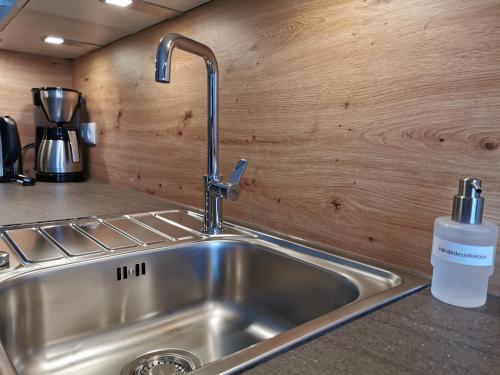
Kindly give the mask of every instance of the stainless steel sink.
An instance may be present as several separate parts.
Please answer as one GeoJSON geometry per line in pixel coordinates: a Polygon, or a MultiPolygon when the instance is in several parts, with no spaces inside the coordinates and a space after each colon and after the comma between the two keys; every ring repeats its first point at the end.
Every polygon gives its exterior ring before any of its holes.
{"type": "Polygon", "coordinates": [[[198,214],[191,212],[174,211],[165,213],[80,220],[3,228],[3,240],[12,257],[20,255],[13,267],[0,272],[0,374],[100,375],[120,374],[127,375],[184,373],[194,369],[193,374],[214,374],[234,372],[286,347],[425,285],[426,280],[404,273],[396,273],[356,262],[303,245],[238,226],[231,226],[228,235],[206,237],[197,231],[198,214]],[[36,249],[42,240],[23,242],[18,232],[25,233],[27,228],[33,230],[62,256],[40,261],[27,258],[26,253],[36,258],[36,249]],[[102,234],[105,227],[131,241],[132,245],[111,249],[104,246],[106,235],[98,240],[92,234],[102,234]],[[182,231],[176,236],[161,231],[163,222],[173,226],[174,231],[182,231]],[[60,245],[70,243],[64,236],[71,228],[71,252],[60,245]],[[141,241],[140,236],[157,239],[155,243],[141,241]],[[76,231],[81,237],[81,246],[75,244],[76,231]],[[99,225],[107,226],[93,232],[86,231],[99,225]],[[93,251],[83,252],[88,245],[93,251]],[[120,229],[112,224],[120,222],[120,229]]]}

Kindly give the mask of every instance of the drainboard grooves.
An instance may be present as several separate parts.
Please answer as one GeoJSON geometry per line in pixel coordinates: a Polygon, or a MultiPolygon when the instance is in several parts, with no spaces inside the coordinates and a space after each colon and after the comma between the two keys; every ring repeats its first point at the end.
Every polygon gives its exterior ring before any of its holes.
{"type": "Polygon", "coordinates": [[[149,227],[162,234],[167,236],[173,240],[186,240],[193,239],[194,235],[186,230],[174,225],[167,222],[150,214],[144,215],[136,215],[132,216],[133,219],[149,227]]]}
{"type": "Polygon", "coordinates": [[[59,250],[56,245],[51,242],[46,238],[35,228],[27,228],[23,229],[6,230],[6,233],[24,259],[29,262],[38,262],[63,258],[62,254],[59,250]]]}
{"type": "Polygon", "coordinates": [[[156,216],[167,220],[177,224],[183,227],[185,227],[195,231],[201,233],[203,226],[203,219],[188,214],[184,212],[173,211],[175,212],[162,212],[157,214],[156,216]]]}
{"type": "Polygon", "coordinates": [[[118,219],[113,219],[105,221],[105,223],[115,228],[133,238],[144,245],[152,244],[157,243],[168,241],[168,238],[150,230],[144,226],[138,223],[127,218],[120,218],[118,219]]]}
{"type": "Polygon", "coordinates": [[[127,237],[111,227],[103,223],[97,222],[92,223],[77,226],[88,235],[106,248],[110,250],[116,250],[120,249],[134,247],[138,244],[127,237]]]}
{"type": "Polygon", "coordinates": [[[79,231],[70,225],[55,225],[53,226],[46,226],[41,228],[45,234],[46,234],[69,255],[74,256],[105,251],[104,249],[95,242],[88,238],[79,231]]]}

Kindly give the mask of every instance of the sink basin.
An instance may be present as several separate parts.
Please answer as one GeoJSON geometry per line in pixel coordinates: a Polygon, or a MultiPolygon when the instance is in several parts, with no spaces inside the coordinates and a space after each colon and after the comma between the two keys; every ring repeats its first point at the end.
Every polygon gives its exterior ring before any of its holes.
{"type": "Polygon", "coordinates": [[[12,365],[11,371],[20,375],[37,374],[70,375],[135,375],[194,370],[193,374],[212,374],[233,372],[297,342],[418,288],[426,284],[423,280],[408,274],[396,273],[356,262],[289,241],[248,230],[235,235],[191,238],[179,243],[149,245],[139,249],[130,248],[72,258],[68,256],[33,266],[21,258],[26,267],[20,267],[6,274],[0,282],[0,340],[4,359],[12,365]],[[143,359],[156,354],[157,358],[146,365],[143,359]],[[165,372],[153,372],[155,366],[163,366],[165,372]],[[190,369],[180,369],[187,361],[193,365],[190,369]]]}

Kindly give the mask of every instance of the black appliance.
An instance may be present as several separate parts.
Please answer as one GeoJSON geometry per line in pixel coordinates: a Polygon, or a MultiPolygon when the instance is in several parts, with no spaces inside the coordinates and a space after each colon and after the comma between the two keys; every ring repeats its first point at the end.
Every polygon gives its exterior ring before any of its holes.
{"type": "Polygon", "coordinates": [[[35,181],[33,178],[23,175],[22,166],[22,150],[17,125],[13,118],[9,116],[0,116],[0,182],[6,182],[17,181],[22,183],[26,186],[33,185],[35,181]]]}

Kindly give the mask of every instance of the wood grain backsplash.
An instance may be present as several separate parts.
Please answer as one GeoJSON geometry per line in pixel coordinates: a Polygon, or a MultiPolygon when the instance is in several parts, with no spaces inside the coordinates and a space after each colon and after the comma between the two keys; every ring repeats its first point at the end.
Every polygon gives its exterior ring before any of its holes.
{"type": "MultiPolygon", "coordinates": [[[[34,136],[35,132],[31,90],[33,87],[52,86],[72,87],[72,61],[64,59],[54,58],[2,50],[0,50],[0,116],[8,115],[15,119],[19,129],[22,145],[34,142],[34,136]]],[[[33,151],[26,153],[24,169],[28,174],[33,168],[33,151]]]]}
{"type": "MultiPolygon", "coordinates": [[[[244,181],[244,190],[239,201],[224,204],[226,216],[334,246],[363,255],[429,273],[433,218],[449,214],[458,179],[471,174],[484,180],[487,218],[500,223],[500,6],[499,0],[428,0],[394,1],[367,0],[321,1],[215,0],[181,17],[149,28],[74,61],[74,85],[86,95],[91,118],[99,124],[99,146],[91,151],[93,176],[195,206],[202,207],[202,179],[206,166],[206,74],[203,59],[175,51],[171,85],[154,84],[154,64],[157,42],[167,32],[178,32],[211,46],[218,59],[220,72],[220,158],[222,170],[227,177],[237,159],[246,157],[250,163],[244,181]]],[[[500,296],[500,256],[490,291],[500,296]]]]}

